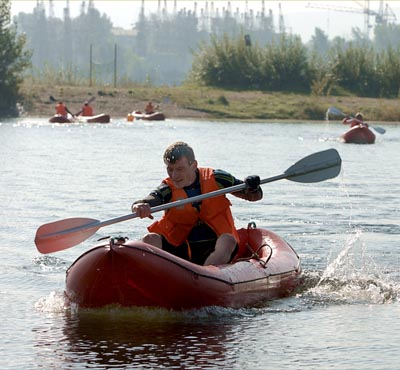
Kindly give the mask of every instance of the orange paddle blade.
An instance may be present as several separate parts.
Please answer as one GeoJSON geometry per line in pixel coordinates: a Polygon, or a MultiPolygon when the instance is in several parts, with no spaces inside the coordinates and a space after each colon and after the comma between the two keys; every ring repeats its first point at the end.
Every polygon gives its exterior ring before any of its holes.
{"type": "Polygon", "coordinates": [[[99,221],[95,219],[87,218],[71,218],[45,224],[39,227],[36,233],[35,239],[35,243],[39,252],[45,254],[63,250],[80,243],[95,233],[99,227],[98,225],[99,221]]]}

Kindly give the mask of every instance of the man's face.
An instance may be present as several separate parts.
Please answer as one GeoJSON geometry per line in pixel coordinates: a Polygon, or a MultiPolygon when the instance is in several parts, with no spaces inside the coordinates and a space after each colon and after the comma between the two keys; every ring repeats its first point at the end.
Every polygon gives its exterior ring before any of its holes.
{"type": "Polygon", "coordinates": [[[168,175],[174,183],[177,188],[182,188],[191,185],[195,181],[196,177],[197,161],[195,161],[190,165],[188,159],[184,157],[173,163],[166,162],[167,170],[168,175]]]}

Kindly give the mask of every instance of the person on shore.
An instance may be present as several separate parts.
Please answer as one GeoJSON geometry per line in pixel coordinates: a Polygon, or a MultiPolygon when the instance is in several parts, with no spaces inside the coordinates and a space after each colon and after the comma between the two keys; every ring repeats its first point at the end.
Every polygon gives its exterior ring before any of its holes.
{"type": "Polygon", "coordinates": [[[350,124],[350,127],[359,126],[363,126],[368,127],[368,124],[364,122],[363,114],[359,112],[357,112],[354,118],[348,115],[345,116],[345,117],[342,121],[343,124],[350,124]]]}
{"type": "Polygon", "coordinates": [[[151,114],[155,112],[155,107],[153,105],[151,101],[149,101],[145,108],[145,113],[147,114],[151,114]]]}
{"type": "Polygon", "coordinates": [[[55,109],[56,111],[56,115],[58,115],[67,118],[68,116],[68,110],[64,103],[61,101],[59,101],[56,105],[55,109]]]}
{"type": "MultiPolygon", "coordinates": [[[[143,241],[177,256],[200,265],[217,265],[231,262],[237,253],[239,238],[230,208],[231,204],[225,194],[215,197],[211,197],[199,202],[191,203],[168,209],[160,220],[153,223],[148,227],[149,233],[142,238],[143,241]]],[[[142,218],[148,217],[152,220],[151,208],[156,206],[240,184],[246,183],[246,189],[231,194],[237,197],[251,201],[262,200],[263,194],[260,184],[260,178],[256,175],[246,177],[243,182],[224,170],[198,167],[193,150],[186,142],[175,142],[166,148],[163,157],[168,176],[162,183],[145,198],[134,202],[131,207],[132,211],[142,218]]]]}
{"type": "Polygon", "coordinates": [[[79,116],[79,115],[84,116],[93,116],[94,114],[93,108],[92,107],[89,103],[88,101],[85,101],[81,109],[76,115],[79,116]]]}

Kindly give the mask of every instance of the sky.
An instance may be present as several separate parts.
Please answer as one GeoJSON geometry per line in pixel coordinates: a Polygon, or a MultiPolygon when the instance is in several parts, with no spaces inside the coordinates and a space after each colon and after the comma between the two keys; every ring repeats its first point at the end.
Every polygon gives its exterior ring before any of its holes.
{"type": "MultiPolygon", "coordinates": [[[[303,42],[308,41],[315,32],[316,26],[324,31],[330,39],[336,36],[350,38],[352,27],[358,27],[361,31],[365,31],[365,11],[369,2],[369,12],[378,12],[380,7],[380,1],[347,1],[325,0],[318,1],[284,0],[278,1],[264,0],[264,4],[266,12],[271,9],[277,22],[281,10],[283,16],[285,27],[288,32],[301,35],[303,42]]],[[[94,5],[101,14],[105,13],[111,20],[114,26],[128,29],[134,26],[142,4],[142,0],[94,0],[94,5]]],[[[228,1],[220,0],[208,1],[200,0],[194,1],[176,0],[177,9],[185,8],[189,10],[194,10],[194,4],[197,3],[197,10],[204,8],[206,3],[211,7],[211,3],[221,11],[230,5],[233,13],[238,8],[240,13],[245,11],[246,7],[256,12],[262,9],[263,0],[235,0],[228,1]]],[[[12,16],[22,12],[31,13],[38,0],[11,0],[11,6],[12,16]]],[[[169,13],[173,12],[174,0],[145,0],[145,9],[146,15],[156,11],[160,3],[163,8],[165,4],[169,13]]],[[[391,0],[383,2],[384,6],[388,5],[388,10],[397,16],[396,23],[400,23],[400,1],[391,0]]],[[[67,5],[67,0],[53,0],[55,15],[61,18],[63,13],[63,8],[67,5]]],[[[70,8],[72,17],[78,16],[82,0],[69,0],[70,8]]],[[[44,0],[47,14],[49,14],[49,0],[44,0]]],[[[375,17],[371,14],[369,21],[372,26],[375,21],[375,17]]]]}

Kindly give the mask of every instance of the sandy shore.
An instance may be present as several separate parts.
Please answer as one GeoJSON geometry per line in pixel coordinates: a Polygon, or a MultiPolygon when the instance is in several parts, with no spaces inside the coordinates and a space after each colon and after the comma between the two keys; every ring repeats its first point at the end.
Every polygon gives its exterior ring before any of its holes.
{"type": "MultiPolygon", "coordinates": [[[[75,113],[80,110],[84,101],[94,97],[93,106],[95,114],[105,113],[116,119],[125,118],[130,112],[138,110],[142,111],[149,100],[159,106],[158,110],[163,112],[167,118],[228,120],[275,121],[325,122],[325,113],[329,107],[340,107],[343,111],[353,114],[361,109],[365,114],[366,121],[374,124],[399,124],[400,116],[400,107],[397,99],[380,99],[353,97],[318,96],[277,93],[268,93],[257,91],[229,91],[206,88],[195,88],[141,87],[123,88],[75,86],[61,86],[24,84],[22,90],[27,99],[23,104],[23,115],[35,117],[51,117],[55,112],[55,103],[50,97],[64,102],[71,112],[75,113]],[[229,105],[222,105],[218,103],[222,96],[229,101],[229,105]]],[[[332,119],[340,120],[340,116],[332,119]]]]}
{"type": "MultiPolygon", "coordinates": [[[[25,93],[28,97],[28,101],[23,105],[23,115],[27,116],[40,117],[52,116],[55,112],[55,102],[50,99],[51,96],[58,100],[62,100],[67,106],[72,113],[79,112],[84,101],[90,99],[93,95],[95,99],[91,105],[94,109],[94,115],[104,113],[109,114],[113,118],[125,118],[130,112],[138,110],[143,110],[149,100],[132,97],[125,89],[114,90],[107,94],[85,87],[65,87],[61,89],[52,87],[41,86],[33,87],[25,88],[25,93]]],[[[207,113],[191,109],[187,109],[175,103],[161,99],[155,99],[154,102],[159,105],[159,110],[163,112],[168,118],[182,118],[205,119],[212,117],[207,113]]]]}

